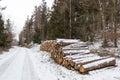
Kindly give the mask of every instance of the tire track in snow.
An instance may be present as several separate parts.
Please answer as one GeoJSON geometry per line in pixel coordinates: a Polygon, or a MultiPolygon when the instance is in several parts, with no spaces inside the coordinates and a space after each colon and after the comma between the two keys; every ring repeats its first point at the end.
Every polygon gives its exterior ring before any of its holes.
{"type": "Polygon", "coordinates": [[[13,61],[17,55],[17,52],[19,51],[15,50],[14,52],[9,54],[5,57],[3,58],[5,59],[0,60],[0,75],[2,75],[9,66],[13,61]]]}
{"type": "Polygon", "coordinates": [[[24,49],[20,49],[19,53],[17,55],[13,61],[8,67],[5,71],[0,77],[0,80],[21,80],[22,73],[23,65],[24,65],[25,53],[24,49]]]}
{"type": "Polygon", "coordinates": [[[34,65],[31,60],[30,56],[30,52],[27,48],[26,50],[26,56],[23,68],[22,80],[40,80],[37,75],[33,65],[34,65]]]}

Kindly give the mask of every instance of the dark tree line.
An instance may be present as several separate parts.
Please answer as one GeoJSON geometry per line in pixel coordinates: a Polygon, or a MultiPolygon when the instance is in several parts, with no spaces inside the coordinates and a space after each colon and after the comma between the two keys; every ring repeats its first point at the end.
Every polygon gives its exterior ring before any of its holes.
{"type": "Polygon", "coordinates": [[[5,33],[4,32],[5,28],[4,27],[4,21],[2,19],[2,15],[0,15],[0,45],[1,47],[5,47],[6,43],[7,42],[4,42],[6,39],[7,38],[5,33]]]}
{"type": "Polygon", "coordinates": [[[4,22],[2,18],[2,14],[0,17],[0,48],[10,48],[12,46],[13,36],[11,28],[12,26],[9,18],[6,22],[6,24],[4,24],[4,22]]]}
{"type": "Polygon", "coordinates": [[[2,18],[2,13],[1,13],[3,9],[4,11],[5,7],[1,8],[3,7],[0,7],[0,49],[10,48],[12,44],[13,38],[12,30],[10,29],[12,29],[12,25],[10,19],[6,20],[6,24],[5,22],[2,18]]]}
{"type": "MultiPolygon", "coordinates": [[[[31,25],[33,30],[31,42],[39,43],[43,40],[49,39],[64,38],[76,38],[80,39],[84,41],[88,41],[92,42],[98,39],[102,39],[103,41],[103,47],[104,47],[108,46],[107,42],[111,41],[113,42],[115,47],[117,47],[117,40],[119,36],[119,32],[120,10],[120,0],[54,0],[54,3],[51,11],[49,11],[46,5],[46,2],[43,0],[42,4],[40,6],[36,7],[35,6],[35,11],[30,20],[29,21],[31,25]]],[[[28,33],[26,34],[30,34],[30,35],[32,34],[28,33]]],[[[24,37],[24,39],[26,38],[28,37],[24,37]]],[[[21,33],[22,35],[22,32],[21,33]]]]}
{"type": "Polygon", "coordinates": [[[42,4],[39,6],[35,6],[34,12],[32,16],[31,16],[29,20],[29,16],[25,23],[25,25],[22,32],[21,33],[20,32],[19,41],[20,39],[19,44],[22,45],[26,44],[27,45],[31,43],[32,42],[37,43],[41,43],[39,42],[43,41],[47,39],[47,35],[48,21],[49,16],[48,12],[48,8],[46,4],[45,0],[42,0],[42,4]]]}

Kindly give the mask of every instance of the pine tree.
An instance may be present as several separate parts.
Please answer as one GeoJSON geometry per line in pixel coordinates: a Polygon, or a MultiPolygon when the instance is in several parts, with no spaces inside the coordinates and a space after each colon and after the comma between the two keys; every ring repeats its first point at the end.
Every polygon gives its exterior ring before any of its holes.
{"type": "Polygon", "coordinates": [[[42,0],[42,2],[41,9],[42,7],[41,14],[41,29],[42,27],[41,32],[41,40],[44,40],[42,41],[46,40],[47,36],[47,23],[48,15],[48,11],[47,6],[45,0],[42,0]]]}
{"type": "Polygon", "coordinates": [[[41,31],[42,33],[41,28],[41,6],[37,7],[36,5],[35,9],[34,14],[33,18],[34,16],[33,27],[34,25],[34,30],[35,32],[34,31],[33,42],[36,43],[40,43],[41,41],[41,31]]]}
{"type": "Polygon", "coordinates": [[[0,47],[6,47],[6,43],[7,45],[6,40],[7,37],[4,31],[5,30],[4,27],[4,21],[2,19],[2,15],[0,15],[0,47]]]}
{"type": "Polygon", "coordinates": [[[33,34],[34,36],[33,27],[33,17],[30,18],[30,20],[28,16],[24,26],[23,31],[20,33],[19,38],[19,45],[25,46],[31,44],[29,43],[33,42],[33,34]]]}
{"type": "Polygon", "coordinates": [[[8,48],[12,46],[13,37],[12,28],[12,24],[10,20],[11,19],[7,19],[6,21],[5,28],[5,33],[7,36],[7,40],[6,38],[7,44],[7,46],[8,48]]]}
{"type": "Polygon", "coordinates": [[[24,44],[23,35],[24,35],[22,30],[19,35],[19,44],[17,45],[23,45],[24,44]]]}
{"type": "Polygon", "coordinates": [[[36,43],[40,43],[42,41],[46,40],[47,36],[47,32],[48,22],[48,10],[45,0],[42,0],[42,4],[41,5],[37,7],[36,5],[34,15],[34,21],[32,22],[34,22],[33,26],[34,26],[35,33],[34,34],[34,40],[32,40],[36,43]]]}
{"type": "Polygon", "coordinates": [[[69,19],[68,15],[69,15],[67,10],[66,9],[65,5],[64,7],[62,7],[64,3],[64,1],[63,0],[59,0],[54,2],[53,11],[51,14],[51,17],[49,21],[49,26],[48,30],[49,36],[48,34],[49,38],[49,39],[64,38],[66,37],[67,39],[69,36],[68,31],[69,33],[68,29],[69,31],[69,21],[65,19],[69,19]]]}

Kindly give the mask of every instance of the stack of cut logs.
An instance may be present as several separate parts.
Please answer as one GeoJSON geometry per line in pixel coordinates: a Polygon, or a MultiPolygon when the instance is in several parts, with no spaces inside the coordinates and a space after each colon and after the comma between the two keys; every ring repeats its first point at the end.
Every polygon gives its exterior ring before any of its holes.
{"type": "Polygon", "coordinates": [[[56,43],[57,43],[56,40],[47,40],[43,42],[42,41],[40,48],[40,50],[44,51],[51,52],[51,51],[56,43]]]}
{"type": "MultiPolygon", "coordinates": [[[[49,45],[51,44],[52,48],[51,47],[50,53],[51,51],[51,56],[55,61],[57,63],[61,65],[66,67],[66,68],[79,71],[81,73],[88,73],[90,71],[106,67],[111,66],[115,66],[116,62],[115,58],[111,56],[107,55],[105,56],[101,56],[96,53],[91,53],[86,44],[86,43],[78,41],[79,42],[67,43],[67,42],[65,43],[70,45],[68,45],[63,47],[63,41],[61,45],[61,42],[59,42],[55,41],[58,42],[54,44],[54,47],[50,42],[50,44],[46,44],[49,45]]],[[[50,50],[45,50],[48,51],[50,50]]]]}

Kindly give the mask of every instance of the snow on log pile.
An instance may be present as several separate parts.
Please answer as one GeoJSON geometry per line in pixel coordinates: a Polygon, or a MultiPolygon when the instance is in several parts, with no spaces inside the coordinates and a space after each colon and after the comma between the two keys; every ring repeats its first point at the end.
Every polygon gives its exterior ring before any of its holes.
{"type": "Polygon", "coordinates": [[[44,47],[42,46],[46,46],[48,48],[43,50],[45,50],[49,52],[51,52],[51,56],[54,60],[57,63],[69,69],[75,70],[80,72],[81,73],[88,73],[90,71],[98,69],[107,67],[111,66],[115,66],[116,62],[115,58],[112,56],[108,55],[102,56],[98,55],[97,51],[96,53],[92,53],[88,48],[85,42],[82,42],[78,40],[64,39],[66,40],[62,39],[57,39],[55,42],[54,39],[52,43],[52,41],[42,42],[45,44],[41,44],[42,48],[44,47]],[[50,49],[49,51],[49,47],[51,47],[50,49]]]}
{"type": "Polygon", "coordinates": [[[58,43],[62,46],[66,46],[71,44],[79,42],[81,40],[71,39],[59,39],[55,40],[47,40],[42,42],[40,48],[40,50],[44,51],[51,52],[51,51],[56,43],[58,43]]]}
{"type": "Polygon", "coordinates": [[[60,44],[62,47],[72,44],[79,42],[80,42],[80,40],[72,39],[56,39],[57,43],[61,43],[60,44]]]}
{"type": "Polygon", "coordinates": [[[116,58],[111,57],[109,58],[103,59],[96,61],[86,64],[84,64],[80,65],[80,69],[78,70],[82,73],[85,73],[89,71],[98,69],[110,66],[114,66],[116,62],[115,59],[116,58]]]}

